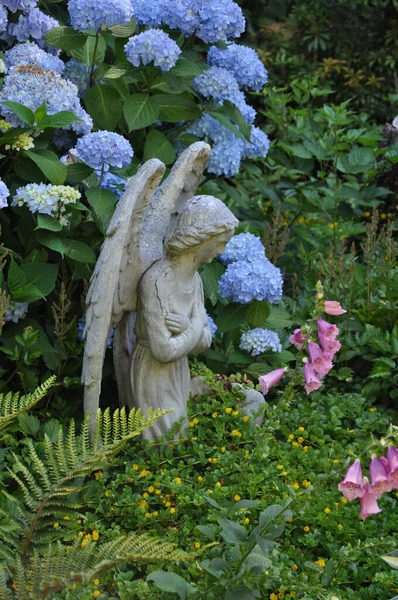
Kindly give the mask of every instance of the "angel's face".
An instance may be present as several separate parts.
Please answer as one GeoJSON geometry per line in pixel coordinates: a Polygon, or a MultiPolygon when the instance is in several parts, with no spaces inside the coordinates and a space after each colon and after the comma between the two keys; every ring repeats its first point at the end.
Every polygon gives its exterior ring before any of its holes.
{"type": "Polygon", "coordinates": [[[225,232],[217,236],[211,238],[199,246],[197,253],[197,257],[200,263],[209,263],[217,256],[223,253],[226,245],[233,235],[233,231],[229,232],[225,232]]]}

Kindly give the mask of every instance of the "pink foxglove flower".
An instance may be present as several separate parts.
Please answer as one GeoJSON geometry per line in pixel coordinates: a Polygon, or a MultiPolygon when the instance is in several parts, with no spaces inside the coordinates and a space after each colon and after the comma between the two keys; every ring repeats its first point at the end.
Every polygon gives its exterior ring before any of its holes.
{"type": "Polygon", "coordinates": [[[308,349],[309,355],[311,359],[311,363],[315,373],[321,377],[325,376],[333,367],[331,360],[326,356],[320,346],[311,340],[308,345],[308,349]]]}
{"type": "Polygon", "coordinates": [[[346,499],[350,501],[356,498],[360,498],[364,495],[365,491],[363,483],[363,477],[361,465],[360,460],[356,459],[354,463],[349,467],[346,473],[345,479],[338,486],[339,491],[341,491],[343,495],[346,499]]]}
{"type": "Polygon", "coordinates": [[[277,384],[286,372],[287,368],[282,368],[274,370],[265,375],[259,377],[259,382],[263,395],[267,394],[270,388],[277,384]]]}
{"type": "Polygon", "coordinates": [[[313,391],[317,390],[322,384],[320,380],[317,377],[313,367],[309,361],[304,366],[304,371],[305,389],[308,395],[313,391]]]}
{"type": "Polygon", "coordinates": [[[369,488],[369,492],[378,498],[385,492],[391,491],[392,487],[391,483],[388,478],[388,476],[382,461],[381,461],[373,454],[370,462],[369,471],[371,479],[371,484],[369,488]]]}
{"type": "Polygon", "coordinates": [[[303,348],[305,340],[307,337],[307,335],[302,333],[302,331],[299,327],[299,329],[295,329],[294,332],[289,338],[290,343],[295,345],[295,347],[299,350],[303,348]]]}
{"type": "Polygon", "coordinates": [[[326,340],[330,341],[335,339],[339,333],[339,329],[336,325],[328,323],[328,322],[320,318],[317,319],[318,331],[318,335],[320,333],[325,336],[326,340]]]}
{"type": "Polygon", "coordinates": [[[327,299],[324,303],[324,311],[328,314],[336,316],[341,315],[347,312],[347,311],[342,308],[339,302],[335,301],[327,301],[327,299]]]}
{"type": "MultiPolygon", "coordinates": [[[[393,489],[398,488],[398,450],[394,446],[390,445],[387,452],[387,472],[389,480],[393,489]]],[[[386,466],[383,460],[384,467],[386,466]]]]}
{"type": "Polygon", "coordinates": [[[326,357],[332,360],[334,356],[341,348],[341,343],[334,339],[328,340],[325,335],[318,330],[318,336],[320,344],[323,350],[326,357]]]}
{"type": "Polygon", "coordinates": [[[371,487],[366,477],[363,478],[364,488],[364,494],[361,496],[360,501],[361,510],[360,513],[360,518],[364,520],[370,515],[380,513],[381,511],[380,507],[378,506],[377,499],[375,495],[371,493],[370,489],[371,487]]]}

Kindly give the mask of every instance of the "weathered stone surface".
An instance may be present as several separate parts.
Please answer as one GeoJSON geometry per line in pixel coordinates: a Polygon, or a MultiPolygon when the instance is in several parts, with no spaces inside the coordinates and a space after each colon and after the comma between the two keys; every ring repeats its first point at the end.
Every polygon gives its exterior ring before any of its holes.
{"type": "MultiPolygon", "coordinates": [[[[240,390],[245,397],[245,401],[241,408],[242,412],[251,417],[253,417],[253,413],[256,413],[259,408],[265,404],[265,400],[263,394],[256,390],[248,388],[244,389],[242,385],[238,383],[233,383],[232,386],[237,386],[241,388],[240,390]]],[[[263,421],[263,415],[254,418],[254,423],[257,425],[261,425],[263,421]]]]}

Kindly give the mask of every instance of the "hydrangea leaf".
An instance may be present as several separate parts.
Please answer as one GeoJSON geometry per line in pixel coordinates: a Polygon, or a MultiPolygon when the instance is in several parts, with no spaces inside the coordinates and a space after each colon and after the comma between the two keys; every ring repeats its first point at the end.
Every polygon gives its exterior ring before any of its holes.
{"type": "Polygon", "coordinates": [[[64,164],[60,162],[56,154],[48,150],[30,150],[23,153],[33,161],[52,184],[57,185],[62,185],[66,178],[67,172],[67,168],[64,164]]]}
{"type": "Polygon", "coordinates": [[[114,211],[116,200],[115,194],[109,190],[96,187],[91,187],[86,190],[86,196],[90,205],[93,209],[96,222],[103,233],[106,231],[114,211]]]}
{"type": "Polygon", "coordinates": [[[64,251],[65,255],[74,260],[79,262],[88,263],[95,263],[96,259],[95,253],[88,245],[83,242],[77,240],[71,239],[63,239],[62,242],[64,247],[64,251]]]}
{"type": "Polygon", "coordinates": [[[124,104],[123,112],[130,132],[139,129],[152,125],[159,116],[159,109],[153,98],[145,94],[135,94],[127,98],[124,104]]]}
{"type": "Polygon", "coordinates": [[[102,129],[113,131],[115,130],[118,123],[122,117],[122,103],[119,94],[116,89],[108,85],[99,84],[91,88],[84,96],[84,102],[95,124],[102,129]]]}
{"type": "Polygon", "coordinates": [[[130,37],[134,32],[136,28],[136,22],[135,18],[132,18],[130,22],[128,24],[124,25],[114,25],[109,28],[113,35],[114,36],[120,38],[130,37]]]}
{"type": "Polygon", "coordinates": [[[86,44],[88,35],[84,33],[76,32],[72,27],[60,26],[50,30],[42,37],[46,42],[51,45],[64,50],[74,50],[80,48],[86,44]]]}
{"type": "Polygon", "coordinates": [[[58,232],[62,230],[62,226],[58,220],[53,217],[49,215],[37,213],[37,225],[36,229],[43,229],[51,231],[58,232]]]}
{"type": "Polygon", "coordinates": [[[174,94],[156,94],[153,98],[159,109],[159,119],[165,122],[176,123],[185,120],[189,120],[198,118],[201,116],[201,112],[193,100],[174,94]]]}
{"type": "Polygon", "coordinates": [[[106,47],[106,43],[102,37],[99,38],[96,45],[96,38],[92,36],[88,37],[84,46],[69,50],[71,55],[71,56],[80,62],[90,66],[94,63],[99,63],[103,62],[105,55],[106,47]]]}
{"type": "Polygon", "coordinates": [[[61,239],[53,233],[48,231],[39,230],[36,235],[36,239],[39,244],[59,253],[63,258],[65,249],[61,239]]]}
{"type": "Polygon", "coordinates": [[[35,121],[35,117],[33,111],[19,102],[9,101],[1,101],[0,104],[3,104],[8,107],[24,122],[30,125],[33,125],[35,121]]]}
{"type": "Polygon", "coordinates": [[[253,300],[250,305],[247,312],[247,318],[248,322],[251,327],[258,327],[262,326],[270,314],[271,310],[269,303],[266,301],[259,301],[253,300]]]}
{"type": "Polygon", "coordinates": [[[215,321],[221,333],[237,328],[241,327],[246,320],[247,314],[247,306],[239,303],[231,303],[225,306],[217,317],[215,321]]]}
{"type": "Polygon", "coordinates": [[[144,149],[144,160],[147,160],[151,158],[157,158],[168,165],[174,162],[175,158],[175,151],[172,145],[164,134],[158,131],[151,131],[147,136],[144,149]]]}

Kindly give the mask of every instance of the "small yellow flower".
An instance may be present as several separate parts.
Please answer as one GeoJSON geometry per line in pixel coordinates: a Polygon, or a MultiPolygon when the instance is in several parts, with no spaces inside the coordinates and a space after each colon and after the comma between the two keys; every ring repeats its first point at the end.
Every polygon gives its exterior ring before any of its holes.
{"type": "Polygon", "coordinates": [[[81,543],[81,547],[85,547],[89,542],[91,540],[84,538],[86,539],[83,539],[81,543]]]}
{"type": "Polygon", "coordinates": [[[281,471],[281,476],[285,476],[284,477],[288,475],[288,472],[287,471],[283,471],[282,473],[281,471]]]}
{"type": "Polygon", "coordinates": [[[199,419],[195,417],[193,420],[193,421],[195,425],[199,423],[199,419]]]}
{"type": "Polygon", "coordinates": [[[385,219],[387,218],[387,214],[385,213],[381,213],[380,218],[384,220],[385,219]]]}
{"type": "Polygon", "coordinates": [[[310,527],[308,526],[304,526],[303,528],[304,532],[308,532],[310,531],[310,527]]]}
{"type": "Polygon", "coordinates": [[[153,492],[154,494],[155,489],[152,485],[147,488],[148,493],[152,494],[153,492]]]}
{"type": "Polygon", "coordinates": [[[319,559],[314,563],[323,568],[326,566],[325,560],[323,559],[319,559]]]}
{"type": "Polygon", "coordinates": [[[194,542],[193,546],[194,546],[195,549],[199,549],[201,546],[200,542],[194,542]]]}
{"type": "Polygon", "coordinates": [[[338,223],[330,223],[329,226],[329,228],[334,229],[336,228],[337,224],[338,223]]]}
{"type": "Polygon", "coordinates": [[[148,493],[146,492],[145,491],[142,495],[142,496],[144,499],[148,498],[148,493]]]}
{"type": "Polygon", "coordinates": [[[111,495],[111,491],[109,490],[105,490],[104,495],[105,496],[107,497],[111,495]]]}
{"type": "Polygon", "coordinates": [[[72,550],[72,546],[67,546],[66,549],[67,552],[70,552],[72,550]]]}
{"type": "Polygon", "coordinates": [[[338,523],[338,528],[341,529],[344,527],[341,523],[339,525],[338,523]]]}
{"type": "Polygon", "coordinates": [[[232,414],[233,416],[237,416],[239,413],[239,411],[237,410],[233,411],[232,414]]]}
{"type": "Polygon", "coordinates": [[[295,564],[294,563],[291,567],[291,568],[293,571],[297,571],[298,570],[298,566],[295,564]]]}
{"type": "Polygon", "coordinates": [[[100,536],[99,532],[97,530],[93,530],[92,534],[92,538],[94,541],[98,541],[98,540],[100,536]]]}
{"type": "Polygon", "coordinates": [[[298,482],[297,481],[292,484],[291,483],[291,487],[295,490],[298,490],[299,488],[300,487],[298,482]]]}
{"type": "Polygon", "coordinates": [[[219,481],[217,481],[215,485],[216,485],[217,488],[221,488],[222,486],[221,482],[219,481]]]}
{"type": "Polygon", "coordinates": [[[92,535],[91,533],[87,533],[84,537],[85,539],[90,540],[92,536],[92,535]]]}
{"type": "Polygon", "coordinates": [[[303,446],[302,450],[306,453],[307,452],[308,452],[309,447],[307,446],[303,446]]]}
{"type": "Polygon", "coordinates": [[[288,519],[287,518],[287,522],[292,523],[294,520],[294,518],[292,517],[288,519]]]}
{"type": "Polygon", "coordinates": [[[195,425],[194,421],[192,420],[193,421],[189,421],[189,427],[193,428],[195,425]]]}
{"type": "Polygon", "coordinates": [[[239,502],[241,499],[240,495],[238,494],[237,493],[234,497],[234,500],[237,502],[239,502]]]}
{"type": "Polygon", "coordinates": [[[293,440],[295,438],[294,434],[289,434],[288,439],[293,440]]]}
{"type": "Polygon", "coordinates": [[[325,514],[329,514],[331,513],[331,509],[327,507],[324,509],[325,514]]]}
{"type": "Polygon", "coordinates": [[[77,523],[80,524],[82,523],[82,519],[77,519],[77,523]]]}
{"type": "Polygon", "coordinates": [[[183,482],[182,481],[181,478],[177,477],[175,479],[175,483],[179,485],[183,482]]]}
{"type": "Polygon", "coordinates": [[[245,422],[246,422],[251,418],[247,415],[246,414],[243,418],[242,416],[242,421],[245,422]]]}
{"type": "Polygon", "coordinates": [[[220,448],[220,451],[224,453],[226,450],[226,446],[225,448],[224,446],[220,448]]]}
{"type": "Polygon", "coordinates": [[[171,507],[170,509],[170,513],[173,514],[177,513],[176,512],[176,508],[175,507],[171,507]]]}
{"type": "Polygon", "coordinates": [[[305,480],[302,481],[302,486],[305,488],[307,488],[311,486],[312,485],[311,482],[305,479],[305,480]]]}
{"type": "Polygon", "coordinates": [[[150,518],[150,516],[151,516],[149,512],[146,512],[148,513],[144,513],[146,514],[144,515],[146,519],[150,518]]]}
{"type": "Polygon", "coordinates": [[[231,414],[232,412],[232,408],[228,407],[226,409],[225,407],[225,411],[227,414],[231,414]]]}
{"type": "Polygon", "coordinates": [[[282,470],[284,467],[283,465],[279,464],[276,466],[277,471],[278,470],[282,470]]]}
{"type": "Polygon", "coordinates": [[[94,579],[93,582],[93,584],[98,586],[100,583],[100,579],[96,578],[98,579],[94,579]]]}
{"type": "Polygon", "coordinates": [[[213,412],[212,414],[212,418],[215,419],[218,417],[218,412],[213,412]]]}
{"type": "Polygon", "coordinates": [[[95,590],[92,595],[93,595],[94,598],[97,598],[100,594],[101,596],[101,591],[99,590],[95,590]]]}
{"type": "Polygon", "coordinates": [[[295,591],[291,591],[289,595],[291,596],[289,597],[295,597],[296,596],[296,592],[295,591]]]}
{"type": "Polygon", "coordinates": [[[250,453],[248,449],[246,449],[244,455],[246,459],[248,457],[250,453]]]}
{"type": "Polygon", "coordinates": [[[238,430],[232,430],[231,435],[235,437],[242,437],[242,433],[238,430]]]}
{"type": "Polygon", "coordinates": [[[342,496],[341,501],[343,504],[347,504],[348,502],[348,501],[344,496],[343,498],[342,496]]]}
{"type": "Polygon", "coordinates": [[[203,481],[203,477],[202,476],[198,476],[197,479],[198,482],[202,482],[203,481]]]}
{"type": "Polygon", "coordinates": [[[63,517],[63,520],[68,520],[66,521],[70,520],[70,517],[66,515],[66,516],[63,517]]]}
{"type": "Polygon", "coordinates": [[[296,440],[300,443],[303,443],[304,442],[304,438],[302,437],[298,437],[298,440],[296,440]]]}
{"type": "Polygon", "coordinates": [[[156,495],[160,495],[161,493],[161,489],[156,489],[155,492],[156,495]]]}
{"type": "Polygon", "coordinates": [[[100,470],[94,473],[95,479],[97,479],[97,480],[103,476],[103,472],[100,470]]]}
{"type": "Polygon", "coordinates": [[[150,471],[145,469],[143,469],[140,473],[140,475],[145,477],[146,476],[150,474],[150,471]]]}
{"type": "Polygon", "coordinates": [[[138,471],[139,469],[139,465],[137,464],[133,464],[132,468],[134,471],[138,471]]]}
{"type": "Polygon", "coordinates": [[[274,594],[276,593],[271,593],[269,597],[269,600],[278,600],[278,595],[274,594]]]}
{"type": "Polygon", "coordinates": [[[83,532],[81,531],[79,531],[77,535],[79,536],[77,537],[81,537],[79,538],[83,537],[83,532]]]}
{"type": "Polygon", "coordinates": [[[170,501],[166,501],[168,502],[165,502],[165,507],[168,508],[171,506],[171,502],[170,501]]]}
{"type": "Polygon", "coordinates": [[[377,408],[376,407],[372,407],[368,410],[373,413],[376,412],[377,412],[377,408]]]}
{"type": "Polygon", "coordinates": [[[299,447],[300,445],[298,442],[294,441],[292,443],[293,448],[294,447],[299,447]]]}
{"type": "Polygon", "coordinates": [[[53,524],[54,529],[55,528],[59,527],[59,523],[57,522],[53,524]]]}
{"type": "Polygon", "coordinates": [[[153,514],[154,517],[156,517],[160,514],[159,513],[158,511],[154,511],[153,514]]]}
{"type": "Polygon", "coordinates": [[[244,524],[247,525],[250,523],[250,519],[246,517],[244,520],[244,524]]]}
{"type": "Polygon", "coordinates": [[[337,464],[341,461],[338,459],[333,459],[333,463],[336,464],[337,464]]]}
{"type": "Polygon", "coordinates": [[[300,432],[304,432],[305,430],[305,428],[301,426],[299,427],[298,428],[299,433],[300,432]]]}
{"type": "Polygon", "coordinates": [[[371,213],[369,212],[371,211],[365,211],[364,214],[366,217],[369,217],[371,213]]]}

